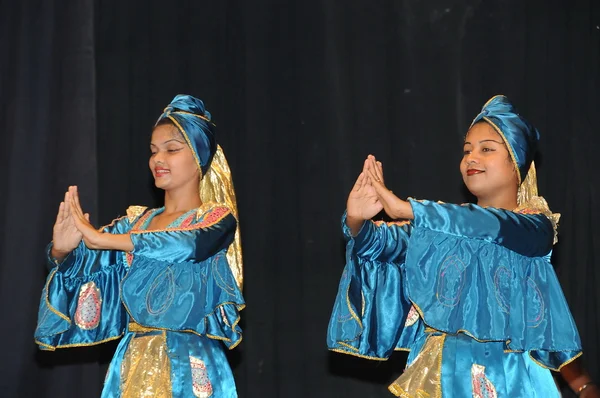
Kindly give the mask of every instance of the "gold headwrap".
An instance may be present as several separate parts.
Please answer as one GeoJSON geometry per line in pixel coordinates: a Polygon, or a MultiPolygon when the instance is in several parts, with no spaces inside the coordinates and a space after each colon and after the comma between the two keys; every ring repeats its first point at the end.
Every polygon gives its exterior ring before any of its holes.
{"type": "Polygon", "coordinates": [[[534,162],[532,162],[526,177],[520,186],[519,185],[517,200],[518,207],[515,211],[529,210],[544,214],[548,217],[554,229],[554,244],[556,244],[558,240],[557,235],[557,230],[560,217],[560,213],[552,213],[546,200],[542,197],[538,195],[537,174],[534,162]]]}

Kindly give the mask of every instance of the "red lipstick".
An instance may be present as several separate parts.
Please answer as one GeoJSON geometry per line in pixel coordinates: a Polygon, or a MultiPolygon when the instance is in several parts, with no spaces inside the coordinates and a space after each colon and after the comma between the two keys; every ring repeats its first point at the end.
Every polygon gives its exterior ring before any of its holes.
{"type": "Polygon", "coordinates": [[[484,171],[476,169],[468,169],[467,171],[467,175],[470,176],[477,174],[483,173],[484,171]]]}

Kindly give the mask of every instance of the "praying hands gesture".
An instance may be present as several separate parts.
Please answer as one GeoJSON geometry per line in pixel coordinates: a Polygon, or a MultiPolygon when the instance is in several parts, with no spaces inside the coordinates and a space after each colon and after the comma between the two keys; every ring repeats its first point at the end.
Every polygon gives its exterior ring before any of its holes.
{"type": "MultiPolygon", "coordinates": [[[[73,187],[69,187],[69,189],[65,194],[64,200],[60,204],[57,216],[53,229],[53,243],[51,252],[51,256],[56,260],[61,261],[73,250],[78,246],[83,237],[82,233],[80,232],[71,216],[70,202],[70,193],[73,187]]],[[[89,214],[84,214],[84,219],[89,220],[89,214]]]]}
{"type": "Polygon", "coordinates": [[[370,165],[369,159],[366,159],[364,165],[363,170],[359,176],[348,198],[347,205],[347,220],[355,220],[361,224],[365,220],[372,218],[382,210],[383,206],[379,200],[376,190],[372,185],[368,169],[370,165]]]}
{"type": "Polygon", "coordinates": [[[383,209],[392,219],[410,219],[414,218],[410,204],[394,195],[385,185],[383,174],[383,167],[381,162],[378,162],[374,156],[369,155],[365,161],[362,173],[359,176],[349,196],[347,203],[347,224],[354,236],[358,233],[364,221],[373,217],[383,209]]]}
{"type": "Polygon", "coordinates": [[[70,216],[74,225],[82,235],[82,238],[87,247],[91,249],[101,249],[100,243],[103,233],[94,228],[89,219],[89,214],[83,212],[80,204],[77,186],[71,186],[66,195],[70,212],[70,216]]]}
{"type": "Polygon", "coordinates": [[[133,251],[133,245],[128,234],[112,234],[103,232],[96,229],[90,222],[88,213],[84,213],[81,207],[76,186],[70,186],[65,195],[64,201],[60,204],[56,222],[54,226],[53,235],[53,244],[51,256],[58,261],[62,261],[69,253],[77,247],[82,240],[89,249],[133,251]]]}

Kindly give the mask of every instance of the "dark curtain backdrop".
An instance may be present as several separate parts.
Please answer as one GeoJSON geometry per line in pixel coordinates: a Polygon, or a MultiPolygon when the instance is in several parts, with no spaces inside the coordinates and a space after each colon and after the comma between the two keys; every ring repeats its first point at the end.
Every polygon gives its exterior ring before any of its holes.
{"type": "Polygon", "coordinates": [[[132,204],[161,205],[161,194],[154,189],[147,164],[151,125],[176,93],[190,93],[203,99],[218,125],[218,138],[230,162],[238,196],[245,264],[244,342],[230,355],[241,397],[388,397],[386,385],[401,373],[405,358],[401,352],[387,362],[372,362],[328,352],[325,343],[327,324],[344,261],[339,221],[349,191],[367,155],[372,152],[383,162],[389,187],[399,195],[456,202],[468,201],[458,170],[462,140],[470,122],[489,96],[506,93],[542,132],[541,157],[537,160],[540,190],[555,212],[561,212],[560,239],[552,258],[582,336],[585,366],[600,380],[600,270],[599,116],[600,112],[600,4],[596,1],[445,0],[317,1],[242,0],[198,1],[23,0],[0,3],[0,152],[3,170],[0,188],[0,334],[3,347],[0,371],[2,397],[98,397],[114,345],[39,353],[33,341],[38,301],[46,272],[43,249],[51,236],[56,210],[67,185],[79,185],[83,204],[97,226],[109,222],[132,204]]]}

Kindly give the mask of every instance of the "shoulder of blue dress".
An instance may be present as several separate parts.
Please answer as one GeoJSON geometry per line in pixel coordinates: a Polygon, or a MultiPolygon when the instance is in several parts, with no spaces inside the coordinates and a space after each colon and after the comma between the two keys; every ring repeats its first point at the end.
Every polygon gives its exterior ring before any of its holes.
{"type": "Polygon", "coordinates": [[[213,225],[218,223],[226,217],[231,214],[232,214],[232,210],[228,207],[224,205],[212,202],[208,202],[199,207],[195,215],[195,222],[191,225],[189,225],[195,229],[198,228],[207,228],[213,225]]]}
{"type": "Polygon", "coordinates": [[[558,240],[558,228],[559,222],[561,215],[560,213],[554,213],[551,211],[547,202],[544,197],[538,196],[532,197],[526,202],[518,206],[514,211],[516,213],[528,215],[533,215],[542,214],[547,217],[552,225],[554,232],[554,244],[556,244],[558,240]]]}
{"type": "Polygon", "coordinates": [[[132,225],[147,209],[147,207],[145,206],[131,205],[133,206],[129,206],[126,212],[128,220],[132,225]]]}

